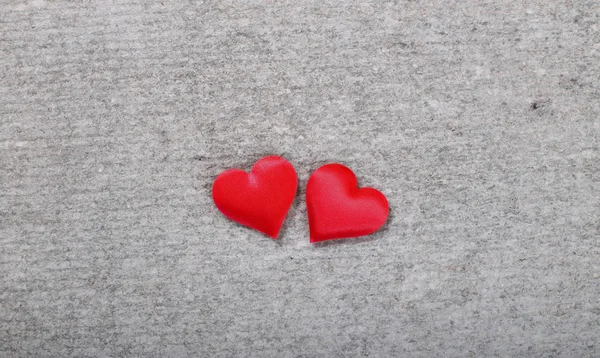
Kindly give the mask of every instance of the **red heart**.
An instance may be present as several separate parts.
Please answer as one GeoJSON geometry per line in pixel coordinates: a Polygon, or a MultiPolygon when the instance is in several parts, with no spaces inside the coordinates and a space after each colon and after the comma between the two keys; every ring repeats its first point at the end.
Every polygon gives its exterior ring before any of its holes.
{"type": "Polygon", "coordinates": [[[340,164],[328,164],[319,168],[310,176],[307,186],[306,193],[307,209],[309,222],[311,243],[334,239],[356,237],[370,234],[378,230],[387,220],[389,209],[386,197],[378,190],[371,188],[358,188],[355,174],[348,168],[340,164]]]}
{"type": "Polygon", "coordinates": [[[216,206],[227,218],[264,233],[276,240],[281,227],[295,196],[297,188],[297,175],[292,165],[286,159],[276,156],[267,156],[256,162],[249,173],[239,169],[230,169],[220,174],[214,181],[212,195],[216,206]]]}

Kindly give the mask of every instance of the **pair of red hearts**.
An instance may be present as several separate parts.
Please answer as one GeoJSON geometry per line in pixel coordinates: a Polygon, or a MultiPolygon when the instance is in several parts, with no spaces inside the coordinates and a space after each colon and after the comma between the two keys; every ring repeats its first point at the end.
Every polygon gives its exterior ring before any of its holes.
{"type": "MultiPolygon", "coordinates": [[[[317,169],[309,178],[306,190],[306,197],[311,243],[333,239],[356,237],[370,234],[378,230],[387,220],[389,209],[386,197],[380,192],[372,188],[358,188],[355,174],[348,168],[340,164],[327,164],[317,169]]],[[[276,239],[295,196],[298,182],[295,169],[286,159],[276,156],[267,156],[256,162],[249,173],[239,169],[230,169],[220,174],[214,181],[212,193],[216,207],[229,219],[259,231],[276,239]]]]}

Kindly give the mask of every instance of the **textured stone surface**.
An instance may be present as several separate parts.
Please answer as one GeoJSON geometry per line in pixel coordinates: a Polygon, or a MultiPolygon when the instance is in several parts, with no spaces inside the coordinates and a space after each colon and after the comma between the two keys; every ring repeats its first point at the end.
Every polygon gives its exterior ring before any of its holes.
{"type": "Polygon", "coordinates": [[[0,1],[0,356],[123,356],[388,357],[473,356],[599,357],[600,347],[600,4],[597,0],[465,1],[201,1],[0,1]],[[310,246],[303,193],[308,175],[320,165],[334,160],[352,168],[363,185],[376,186],[388,196],[392,212],[386,228],[371,237],[310,246]],[[297,167],[301,188],[278,242],[225,220],[211,204],[210,183],[219,172],[232,166],[246,168],[266,153],[283,155],[297,167]]]}

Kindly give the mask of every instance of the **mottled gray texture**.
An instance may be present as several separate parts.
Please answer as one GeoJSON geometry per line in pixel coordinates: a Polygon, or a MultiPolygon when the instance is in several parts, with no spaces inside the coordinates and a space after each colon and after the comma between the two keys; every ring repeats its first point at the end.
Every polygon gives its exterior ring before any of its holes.
{"type": "Polygon", "coordinates": [[[0,356],[108,356],[172,357],[185,356],[324,357],[463,357],[467,356],[600,357],[600,2],[544,0],[518,1],[475,0],[349,1],[43,1],[0,0],[0,356]],[[362,184],[379,188],[388,196],[392,214],[384,229],[368,238],[309,246],[303,188],[311,171],[331,160],[353,167],[362,184]],[[211,182],[220,171],[235,166],[246,169],[263,154],[282,154],[297,167],[301,187],[278,242],[226,220],[215,210],[210,197],[211,182]]]}

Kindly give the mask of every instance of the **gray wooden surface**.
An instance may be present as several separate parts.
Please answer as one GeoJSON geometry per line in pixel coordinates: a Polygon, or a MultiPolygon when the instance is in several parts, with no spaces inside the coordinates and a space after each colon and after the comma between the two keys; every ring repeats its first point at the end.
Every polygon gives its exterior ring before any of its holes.
{"type": "Polygon", "coordinates": [[[600,4],[597,0],[463,1],[432,0],[392,1],[35,1],[0,0],[0,357],[108,356],[173,357],[185,356],[324,357],[461,357],[470,356],[599,357],[600,345],[600,4]],[[303,192],[309,173],[322,164],[336,161],[353,168],[361,183],[379,188],[389,199],[392,214],[385,228],[371,237],[310,246],[303,192]],[[209,194],[213,178],[229,167],[248,168],[264,154],[283,155],[295,165],[300,178],[300,190],[278,242],[226,220],[214,207],[209,194]]]}

